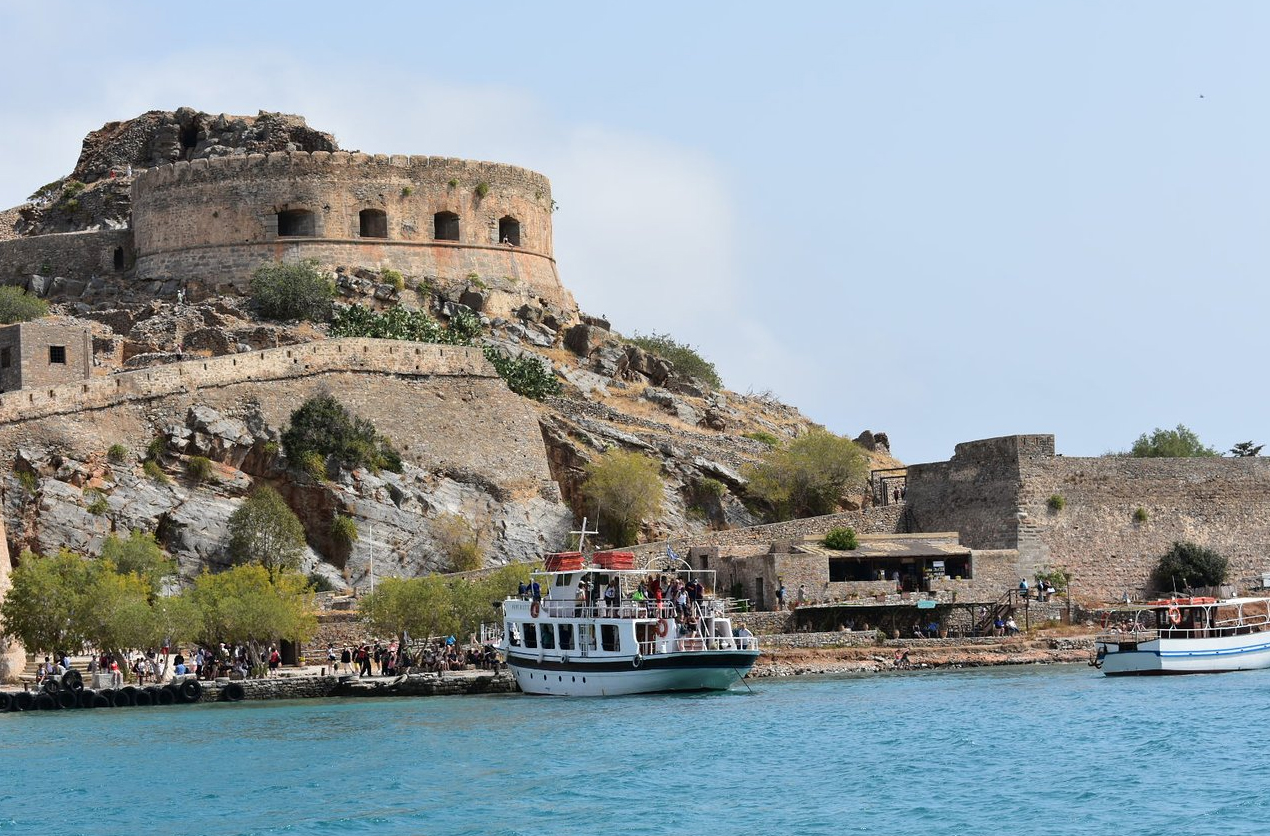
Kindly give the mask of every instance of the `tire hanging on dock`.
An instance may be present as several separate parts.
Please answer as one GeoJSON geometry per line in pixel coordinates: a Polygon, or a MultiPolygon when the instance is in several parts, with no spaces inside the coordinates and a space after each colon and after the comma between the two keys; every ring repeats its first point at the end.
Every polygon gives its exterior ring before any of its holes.
{"type": "Polygon", "coordinates": [[[230,682],[221,690],[221,697],[224,701],[231,702],[235,702],[242,701],[245,697],[245,690],[241,684],[237,682],[230,682]]]}
{"type": "Polygon", "coordinates": [[[14,694],[11,702],[13,710],[20,711],[28,711],[34,709],[35,695],[27,691],[22,691],[14,694]]]}
{"type": "Polygon", "coordinates": [[[196,702],[200,699],[202,690],[201,685],[196,679],[186,679],[179,684],[178,689],[178,693],[179,699],[183,702],[189,703],[196,702]]]}

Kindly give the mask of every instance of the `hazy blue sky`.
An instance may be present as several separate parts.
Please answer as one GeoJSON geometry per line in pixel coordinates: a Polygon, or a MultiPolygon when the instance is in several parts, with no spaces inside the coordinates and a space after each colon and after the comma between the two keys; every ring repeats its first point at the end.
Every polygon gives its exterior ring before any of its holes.
{"type": "Polygon", "coordinates": [[[342,147],[370,152],[450,155],[526,165],[551,177],[557,203],[555,242],[561,276],[586,311],[607,315],[620,331],[668,331],[714,360],[731,389],[773,392],[837,433],[885,430],[898,457],[910,462],[947,459],[958,441],[1015,433],[1055,432],[1060,453],[1089,456],[1127,447],[1143,431],[1185,423],[1220,450],[1247,439],[1270,443],[1264,367],[1268,207],[1270,4],[1137,2],[722,3],[236,4],[1,2],[0,48],[10,79],[0,100],[0,205],[17,205],[36,187],[71,171],[84,134],[108,121],[185,105],[214,113],[295,112],[336,135],[342,147]]]}

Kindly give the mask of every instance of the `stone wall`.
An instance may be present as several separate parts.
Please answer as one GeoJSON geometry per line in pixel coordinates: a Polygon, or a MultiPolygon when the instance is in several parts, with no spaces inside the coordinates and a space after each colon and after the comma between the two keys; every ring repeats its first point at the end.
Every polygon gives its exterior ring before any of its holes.
{"type": "Polygon", "coordinates": [[[537,298],[570,312],[577,306],[554,270],[551,222],[553,207],[549,181],[542,175],[514,166],[436,157],[373,155],[321,151],[256,154],[182,162],[150,169],[138,176],[133,187],[133,224],[138,255],[136,277],[148,280],[181,278],[210,291],[243,290],[254,268],[267,261],[314,258],[326,266],[344,265],[394,269],[430,280],[505,279],[523,287],[527,301],[537,298]],[[279,212],[308,212],[304,234],[279,237],[279,212]],[[434,215],[444,212],[458,216],[458,239],[450,240],[435,231],[434,215]],[[384,228],[371,236],[362,236],[361,212],[383,213],[384,228]],[[500,239],[500,221],[514,219],[520,244],[511,247],[500,239]]]}
{"type": "MultiPolygon", "coordinates": [[[[100,276],[119,275],[132,265],[133,257],[132,235],[129,229],[65,233],[12,239],[0,242],[0,280],[13,284],[18,278],[26,288],[32,275],[37,277],[38,288],[33,288],[39,296],[47,293],[44,277],[71,277],[78,282],[86,282],[94,275],[100,276]],[[116,250],[120,256],[120,267],[116,268],[116,250]]],[[[48,278],[50,286],[54,279],[48,278]]]]}
{"type": "MultiPolygon", "coordinates": [[[[25,667],[26,658],[24,649],[20,644],[0,636],[0,684],[9,684],[17,682],[25,667]]],[[[3,518],[0,516],[0,603],[3,603],[5,595],[11,587],[10,573],[12,568],[3,518]]]]}
{"type": "Polygon", "coordinates": [[[1270,458],[1232,458],[1143,459],[1124,457],[1073,458],[1055,455],[1053,435],[998,438],[958,445],[952,461],[909,466],[906,523],[912,530],[958,530],[963,543],[977,550],[1002,550],[989,562],[976,550],[976,579],[987,569],[1005,588],[1044,569],[1064,568],[1074,573],[1073,594],[1078,600],[1102,601],[1151,595],[1150,575],[1160,557],[1176,540],[1189,540],[1214,549],[1231,559],[1231,581],[1246,591],[1259,585],[1261,573],[1270,571],[1270,458]],[[1063,509],[1054,511],[1047,504],[1054,494],[1063,497],[1063,509]],[[1145,523],[1134,519],[1139,507],[1147,514],[1145,523]]]}
{"type": "Polygon", "coordinates": [[[93,356],[91,334],[88,328],[47,318],[0,327],[0,393],[21,389],[54,386],[89,378],[92,373],[93,356]],[[52,348],[61,348],[61,362],[54,362],[52,348]]]}

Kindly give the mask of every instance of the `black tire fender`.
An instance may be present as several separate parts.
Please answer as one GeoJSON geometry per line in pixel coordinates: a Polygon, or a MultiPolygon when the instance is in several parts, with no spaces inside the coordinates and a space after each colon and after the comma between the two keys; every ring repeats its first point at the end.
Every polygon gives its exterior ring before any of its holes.
{"type": "Polygon", "coordinates": [[[223,689],[221,693],[222,699],[228,702],[235,702],[242,701],[245,697],[245,690],[241,683],[235,682],[229,682],[223,689]]]}

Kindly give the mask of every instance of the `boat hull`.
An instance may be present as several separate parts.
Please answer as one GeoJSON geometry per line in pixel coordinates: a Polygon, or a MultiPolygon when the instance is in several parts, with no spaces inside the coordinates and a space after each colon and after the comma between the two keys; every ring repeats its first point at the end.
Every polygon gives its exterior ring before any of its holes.
{"type": "Polygon", "coordinates": [[[1270,632],[1211,638],[1183,639],[1160,639],[1127,646],[1109,643],[1100,646],[1099,650],[1107,650],[1101,661],[1101,669],[1107,676],[1215,673],[1270,668],[1270,632]]]}
{"type": "Polygon", "coordinates": [[[635,657],[571,658],[565,659],[509,654],[507,662],[522,691],[529,694],[571,696],[610,696],[682,691],[727,690],[751,669],[759,655],[757,651],[697,651],[636,659],[635,657]]]}

